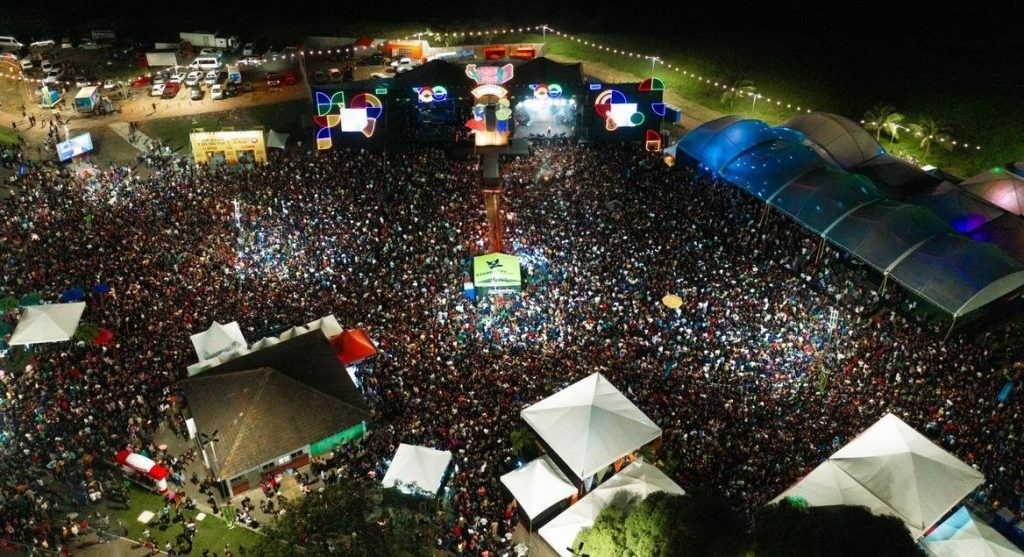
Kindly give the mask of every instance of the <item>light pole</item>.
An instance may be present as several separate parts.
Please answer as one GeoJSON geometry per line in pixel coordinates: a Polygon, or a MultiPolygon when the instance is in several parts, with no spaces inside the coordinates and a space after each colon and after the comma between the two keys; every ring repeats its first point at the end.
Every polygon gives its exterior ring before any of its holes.
{"type": "Polygon", "coordinates": [[[651,76],[654,77],[655,65],[656,62],[661,60],[659,57],[655,56],[646,56],[644,57],[651,60],[652,68],[651,76]]]}
{"type": "Polygon", "coordinates": [[[756,109],[756,103],[757,99],[762,97],[763,96],[759,93],[753,93],[752,110],[756,109]]]}
{"type": "Polygon", "coordinates": [[[546,41],[546,33],[549,29],[549,27],[545,24],[541,26],[542,32],[542,41],[546,41]]]}

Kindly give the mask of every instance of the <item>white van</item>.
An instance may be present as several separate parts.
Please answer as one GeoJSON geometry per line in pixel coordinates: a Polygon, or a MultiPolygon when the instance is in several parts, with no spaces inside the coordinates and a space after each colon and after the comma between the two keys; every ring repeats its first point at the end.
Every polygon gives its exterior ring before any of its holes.
{"type": "Polygon", "coordinates": [[[222,65],[221,59],[217,57],[198,57],[188,66],[193,69],[207,71],[220,69],[222,65]]]}
{"type": "Polygon", "coordinates": [[[11,36],[0,36],[0,51],[16,51],[22,49],[24,45],[11,36]]]}

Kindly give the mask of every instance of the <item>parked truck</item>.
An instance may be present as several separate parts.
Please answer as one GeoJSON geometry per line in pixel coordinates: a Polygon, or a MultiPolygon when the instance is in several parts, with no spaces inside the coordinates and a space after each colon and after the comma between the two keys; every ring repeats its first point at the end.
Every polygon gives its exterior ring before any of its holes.
{"type": "Polygon", "coordinates": [[[174,51],[148,52],[145,55],[147,67],[171,67],[184,65],[184,63],[181,59],[177,50],[174,51]]]}
{"type": "Polygon", "coordinates": [[[74,107],[77,112],[82,113],[93,113],[100,105],[100,88],[97,86],[82,87],[74,98],[74,107]]]}
{"type": "Polygon", "coordinates": [[[241,75],[240,70],[238,64],[228,64],[226,68],[227,70],[227,83],[241,83],[241,75]]]}
{"type": "Polygon", "coordinates": [[[225,49],[230,50],[237,50],[239,46],[239,40],[237,36],[225,37],[221,37],[216,33],[190,32],[182,32],[178,34],[182,40],[190,43],[195,47],[208,47],[225,49]]]}

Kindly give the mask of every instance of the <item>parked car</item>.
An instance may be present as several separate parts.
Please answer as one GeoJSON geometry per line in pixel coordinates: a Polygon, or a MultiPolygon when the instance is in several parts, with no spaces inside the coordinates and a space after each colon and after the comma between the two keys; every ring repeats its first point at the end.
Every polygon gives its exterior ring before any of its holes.
{"type": "Polygon", "coordinates": [[[254,56],[250,56],[242,58],[237,63],[241,65],[252,66],[258,66],[264,64],[264,59],[260,57],[254,56]]]}
{"type": "Polygon", "coordinates": [[[56,84],[63,77],[65,73],[63,67],[58,66],[45,73],[43,81],[44,84],[56,84]]]}
{"type": "Polygon", "coordinates": [[[255,46],[253,42],[248,42],[243,46],[242,53],[243,56],[249,57],[253,55],[255,50],[255,46]]]}
{"type": "Polygon", "coordinates": [[[91,39],[86,39],[79,44],[79,48],[85,50],[96,50],[102,47],[95,41],[91,39]]]}
{"type": "Polygon", "coordinates": [[[191,88],[190,93],[190,99],[194,101],[203,99],[204,93],[203,89],[197,86],[191,88]]]}
{"type": "Polygon", "coordinates": [[[50,39],[41,40],[30,43],[30,48],[34,49],[38,49],[51,48],[55,46],[56,42],[50,39]]]}
{"type": "Polygon", "coordinates": [[[81,88],[89,86],[92,82],[90,80],[83,76],[84,77],[78,77],[75,82],[75,86],[81,88]]]}
{"type": "Polygon", "coordinates": [[[239,93],[238,84],[231,82],[224,85],[224,97],[236,97],[239,93]]]}
{"type": "Polygon", "coordinates": [[[187,79],[187,75],[183,72],[179,72],[172,75],[168,81],[174,83],[179,83],[179,84],[183,81],[187,79]]]}
{"type": "Polygon", "coordinates": [[[206,73],[203,83],[211,86],[217,83],[221,79],[220,72],[216,70],[211,70],[206,73]]]}
{"type": "Polygon", "coordinates": [[[111,79],[108,79],[104,81],[103,85],[103,89],[108,91],[117,88],[118,84],[115,80],[111,79]]]}
{"type": "Polygon", "coordinates": [[[340,69],[336,68],[330,68],[328,71],[328,76],[330,81],[334,82],[341,81],[343,74],[340,69]]]}
{"type": "Polygon", "coordinates": [[[368,56],[361,58],[357,60],[357,65],[384,65],[388,64],[388,59],[383,55],[379,53],[375,53],[368,56]]]}
{"type": "Polygon", "coordinates": [[[184,81],[186,86],[191,87],[197,85],[203,77],[203,73],[199,71],[194,71],[189,73],[184,81]]]}
{"type": "Polygon", "coordinates": [[[219,57],[223,55],[223,53],[220,49],[212,48],[204,48],[199,51],[199,56],[204,56],[219,57]]]}
{"type": "Polygon", "coordinates": [[[272,72],[267,74],[266,79],[268,87],[278,87],[281,83],[281,79],[279,74],[272,72]]]}
{"type": "Polygon", "coordinates": [[[34,67],[34,63],[30,57],[24,57],[18,61],[20,65],[23,70],[29,70],[34,67]]]}
{"type": "Polygon", "coordinates": [[[219,84],[214,84],[211,88],[211,98],[214,100],[220,100],[224,98],[223,87],[219,84]]]}
{"type": "Polygon", "coordinates": [[[297,76],[295,72],[287,71],[282,74],[281,79],[282,83],[287,86],[294,85],[297,81],[297,76]]]}
{"type": "Polygon", "coordinates": [[[167,84],[164,82],[157,82],[152,85],[150,95],[157,97],[162,96],[162,95],[167,84]]]}
{"type": "Polygon", "coordinates": [[[45,73],[50,71],[54,66],[51,61],[47,59],[43,59],[40,63],[40,69],[45,73]]]}
{"type": "Polygon", "coordinates": [[[181,88],[181,82],[171,82],[166,84],[165,84],[162,95],[161,94],[162,98],[167,99],[172,99],[177,95],[181,88]]]}
{"type": "Polygon", "coordinates": [[[66,37],[61,39],[61,49],[69,49],[73,48],[73,44],[70,38],[66,37]]]}
{"type": "Polygon", "coordinates": [[[390,62],[390,66],[397,69],[398,68],[407,66],[412,67],[420,65],[419,62],[414,60],[409,57],[401,57],[390,62]]]}
{"type": "Polygon", "coordinates": [[[250,81],[243,81],[241,84],[241,91],[246,92],[252,92],[254,88],[252,82],[250,81]]]}
{"type": "Polygon", "coordinates": [[[168,75],[164,72],[158,72],[153,75],[152,80],[153,84],[162,84],[168,82],[168,75]]]}

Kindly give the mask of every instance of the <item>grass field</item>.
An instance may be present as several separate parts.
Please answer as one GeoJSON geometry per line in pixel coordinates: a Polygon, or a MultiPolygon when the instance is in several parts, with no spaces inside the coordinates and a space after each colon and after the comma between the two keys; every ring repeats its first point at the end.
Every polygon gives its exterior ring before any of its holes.
{"type": "Polygon", "coordinates": [[[12,129],[2,125],[0,125],[0,145],[13,145],[18,143],[19,139],[17,133],[12,129]]]}
{"type": "MultiPolygon", "coordinates": [[[[132,486],[131,491],[131,507],[125,510],[122,505],[109,502],[104,504],[106,513],[110,515],[112,525],[116,525],[118,520],[122,520],[128,531],[128,539],[139,540],[143,531],[148,528],[162,549],[167,541],[174,541],[177,535],[183,532],[183,525],[172,523],[170,527],[163,531],[159,527],[156,518],[148,526],[139,522],[137,518],[145,510],[153,511],[159,517],[163,504],[164,498],[154,493],[132,486]]],[[[207,516],[198,525],[192,554],[198,555],[204,548],[221,554],[225,544],[229,544],[236,555],[239,544],[251,549],[258,541],[259,535],[239,525],[229,529],[224,521],[215,516],[207,516]]],[[[196,516],[197,511],[183,511],[186,519],[196,516]]]]}

